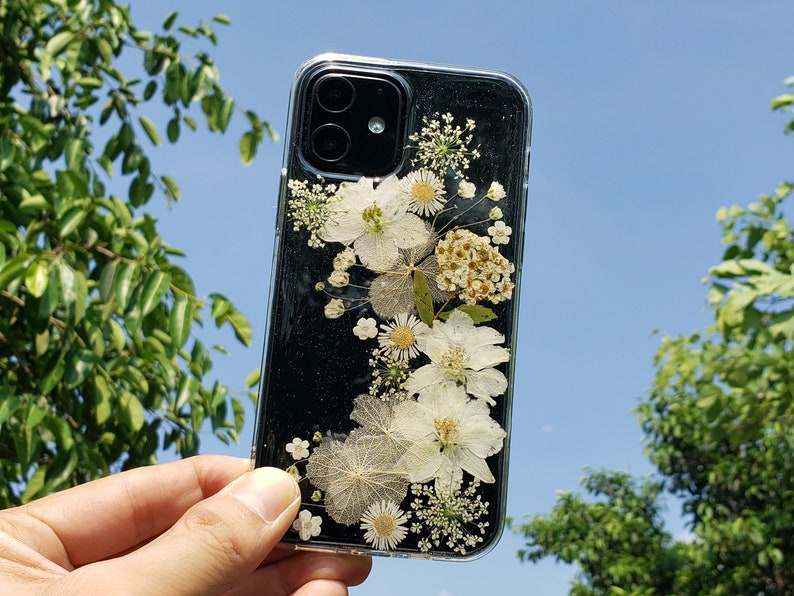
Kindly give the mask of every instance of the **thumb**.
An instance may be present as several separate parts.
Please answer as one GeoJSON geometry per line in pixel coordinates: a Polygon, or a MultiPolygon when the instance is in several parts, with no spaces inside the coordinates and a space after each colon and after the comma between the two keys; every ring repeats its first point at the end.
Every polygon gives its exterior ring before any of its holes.
{"type": "Polygon", "coordinates": [[[247,473],[215,495],[191,507],[174,526],[149,544],[131,554],[105,563],[118,568],[99,571],[105,578],[114,577],[116,586],[125,586],[137,593],[215,594],[225,592],[256,569],[289,528],[298,511],[300,496],[297,484],[290,474],[274,468],[260,468],[247,473]]]}

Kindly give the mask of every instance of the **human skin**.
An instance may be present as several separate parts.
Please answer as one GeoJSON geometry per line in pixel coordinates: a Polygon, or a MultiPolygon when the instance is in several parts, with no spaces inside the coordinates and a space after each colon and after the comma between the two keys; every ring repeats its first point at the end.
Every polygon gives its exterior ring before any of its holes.
{"type": "Polygon", "coordinates": [[[372,561],[368,557],[294,551],[277,545],[299,511],[300,497],[296,482],[288,473],[272,468],[251,469],[249,460],[222,456],[199,456],[175,462],[135,469],[81,485],[16,508],[0,511],[0,584],[4,593],[19,594],[234,594],[332,596],[347,594],[347,587],[362,583],[370,571],[372,561]]]}

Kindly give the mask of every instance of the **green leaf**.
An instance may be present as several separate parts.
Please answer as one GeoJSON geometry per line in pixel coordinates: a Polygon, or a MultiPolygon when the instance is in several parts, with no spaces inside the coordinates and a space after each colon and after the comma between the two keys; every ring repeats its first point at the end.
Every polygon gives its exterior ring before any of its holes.
{"type": "Polygon", "coordinates": [[[139,121],[142,127],[150,140],[155,146],[159,146],[161,143],[160,136],[156,126],[154,124],[148,117],[144,116],[140,116],[139,121]]]}
{"type": "Polygon", "coordinates": [[[188,375],[183,375],[180,379],[177,391],[176,400],[174,406],[174,411],[178,413],[184,405],[188,403],[191,399],[193,397],[197,395],[201,385],[195,377],[188,375]]]}
{"type": "Polygon", "coordinates": [[[75,138],[73,138],[68,140],[64,149],[64,156],[67,167],[69,170],[78,171],[82,168],[82,140],[75,138]]]}
{"type": "Polygon", "coordinates": [[[177,115],[168,122],[166,131],[168,140],[172,143],[176,143],[179,137],[180,131],[180,121],[177,115]]]}
{"type": "Polygon", "coordinates": [[[193,307],[191,301],[183,297],[179,297],[171,308],[170,317],[170,328],[171,336],[176,346],[181,348],[184,344],[189,336],[191,329],[193,318],[193,307]]]}
{"type": "Polygon", "coordinates": [[[37,298],[41,297],[47,289],[48,279],[48,272],[47,268],[44,264],[37,262],[33,262],[28,268],[25,275],[25,285],[28,293],[37,298]]]}
{"type": "Polygon", "coordinates": [[[427,325],[432,327],[435,312],[434,314],[431,292],[424,273],[420,269],[415,269],[413,273],[414,299],[420,319],[427,325]]]}
{"type": "Polygon", "coordinates": [[[116,268],[116,273],[114,277],[114,294],[116,301],[122,312],[126,310],[131,296],[138,280],[140,270],[137,263],[121,262],[116,268]]]}
{"type": "Polygon", "coordinates": [[[255,386],[259,383],[261,376],[261,367],[254,370],[250,373],[246,379],[245,383],[247,388],[251,388],[255,386]]]}
{"type": "Polygon", "coordinates": [[[243,134],[240,140],[239,149],[241,159],[244,165],[248,166],[252,163],[255,157],[257,148],[257,140],[253,132],[248,132],[243,134]]]}
{"type": "Polygon", "coordinates": [[[58,223],[59,229],[58,233],[60,238],[65,238],[75,231],[84,220],[88,214],[85,208],[79,207],[73,207],[66,212],[60,219],[58,223]]]}
{"type": "Polygon", "coordinates": [[[99,282],[99,291],[101,300],[106,303],[110,301],[113,295],[113,289],[114,287],[113,282],[118,261],[112,261],[106,264],[101,270],[99,282]]]}
{"type": "Polygon", "coordinates": [[[27,267],[30,260],[30,257],[26,255],[19,255],[6,261],[0,268],[0,290],[7,290],[11,287],[12,283],[23,275],[27,267]]]}
{"type": "Polygon", "coordinates": [[[49,210],[51,206],[50,204],[43,195],[37,193],[33,195],[28,194],[25,190],[23,199],[19,203],[18,209],[22,211],[44,211],[49,210]]]}
{"type": "Polygon", "coordinates": [[[149,275],[144,283],[139,304],[141,316],[145,316],[151,312],[159,303],[161,299],[168,289],[170,282],[170,275],[161,271],[154,271],[149,275]]]}
{"type": "Polygon", "coordinates": [[[21,400],[15,396],[4,396],[0,401],[0,425],[3,425],[15,412],[21,403],[21,400]]]}
{"type": "Polygon", "coordinates": [[[82,349],[72,354],[66,364],[63,381],[67,389],[75,388],[83,383],[95,365],[96,357],[92,351],[86,349],[82,349]]]}
{"type": "MultiPolygon", "coordinates": [[[[496,319],[497,317],[493,310],[487,307],[480,305],[473,305],[463,304],[454,309],[463,312],[469,316],[475,325],[496,319]]],[[[452,311],[448,311],[440,314],[439,319],[447,320],[452,311]]]]}
{"type": "Polygon", "coordinates": [[[101,425],[105,424],[110,417],[112,410],[111,402],[112,400],[112,392],[109,385],[104,377],[100,374],[94,374],[95,403],[95,416],[97,424],[101,425]]]}
{"type": "Polygon", "coordinates": [[[25,414],[25,420],[24,429],[29,430],[35,428],[44,418],[47,414],[47,410],[34,404],[29,404],[25,414]]]}
{"type": "Polygon", "coordinates": [[[227,319],[234,331],[236,337],[244,346],[250,346],[252,341],[253,336],[251,327],[246,317],[240,312],[235,310],[227,315],[227,319]]]}
{"type": "Polygon", "coordinates": [[[56,56],[73,40],[75,36],[73,32],[66,30],[68,31],[61,31],[50,38],[45,46],[45,50],[51,55],[56,56]]]}
{"type": "Polygon", "coordinates": [[[181,197],[181,192],[176,182],[169,176],[163,175],[161,179],[163,183],[166,187],[168,192],[172,196],[174,200],[179,201],[181,197]]]}
{"type": "Polygon", "coordinates": [[[140,431],[145,421],[145,413],[143,405],[137,397],[130,392],[126,391],[122,393],[120,400],[120,415],[123,424],[136,433],[140,431]]]}
{"type": "Polygon", "coordinates": [[[169,14],[166,18],[163,23],[163,27],[164,31],[168,31],[173,25],[179,13],[175,11],[169,14]]]}
{"type": "Polygon", "coordinates": [[[214,16],[212,20],[216,22],[227,26],[231,25],[231,18],[224,14],[219,14],[214,16]]]}

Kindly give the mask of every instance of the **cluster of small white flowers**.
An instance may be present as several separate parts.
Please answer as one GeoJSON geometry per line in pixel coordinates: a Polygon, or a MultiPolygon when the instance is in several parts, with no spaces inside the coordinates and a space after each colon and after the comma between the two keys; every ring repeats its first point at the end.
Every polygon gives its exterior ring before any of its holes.
{"type": "Polygon", "coordinates": [[[433,120],[423,117],[423,126],[420,131],[409,136],[410,140],[416,143],[417,157],[416,161],[421,162],[431,169],[443,176],[447,168],[451,168],[458,177],[464,178],[463,172],[469,168],[471,160],[480,158],[479,150],[468,148],[473,139],[472,131],[476,128],[474,120],[468,118],[463,128],[459,125],[453,125],[454,117],[449,113],[441,115],[441,120],[433,120]]]}
{"type": "Polygon", "coordinates": [[[354,249],[350,247],[347,247],[337,254],[333,259],[334,270],[342,271],[346,271],[352,267],[356,262],[356,258],[354,249]]]}
{"type": "Polygon", "coordinates": [[[325,245],[319,236],[324,228],[329,215],[329,207],[336,199],[337,186],[333,184],[323,185],[321,179],[319,183],[310,184],[304,180],[290,179],[287,184],[290,191],[290,197],[288,201],[288,216],[293,224],[293,231],[299,231],[304,229],[311,234],[307,244],[313,248],[319,248],[325,245]]]}
{"type": "Polygon", "coordinates": [[[496,221],[494,225],[489,227],[487,231],[492,238],[493,244],[501,244],[505,245],[509,243],[509,238],[512,233],[512,228],[504,223],[504,221],[496,221]]]}
{"type": "Polygon", "coordinates": [[[500,253],[496,247],[490,245],[490,238],[478,236],[472,232],[464,229],[455,229],[448,232],[435,248],[439,271],[436,280],[441,289],[450,292],[457,292],[460,299],[471,305],[484,300],[497,303],[511,298],[514,285],[510,280],[510,276],[515,270],[514,265],[500,253]]]}
{"type": "Polygon", "coordinates": [[[486,197],[495,202],[497,202],[506,196],[506,193],[502,185],[498,182],[494,181],[491,184],[486,194],[486,197]]]}
{"type": "Polygon", "coordinates": [[[476,494],[480,482],[472,481],[465,490],[446,493],[439,493],[433,486],[417,484],[411,485],[411,493],[416,497],[411,504],[417,522],[411,523],[410,531],[417,534],[427,531],[429,535],[419,540],[418,545],[421,552],[428,552],[433,546],[437,548],[443,545],[460,554],[466,554],[466,550],[482,542],[489,522],[480,520],[488,514],[489,503],[482,501],[482,495],[476,494]]]}
{"type": "Polygon", "coordinates": [[[392,349],[387,346],[373,349],[369,364],[372,369],[372,381],[368,393],[374,397],[378,397],[383,401],[400,401],[406,398],[407,394],[404,385],[410,375],[410,368],[408,362],[392,349]]]}

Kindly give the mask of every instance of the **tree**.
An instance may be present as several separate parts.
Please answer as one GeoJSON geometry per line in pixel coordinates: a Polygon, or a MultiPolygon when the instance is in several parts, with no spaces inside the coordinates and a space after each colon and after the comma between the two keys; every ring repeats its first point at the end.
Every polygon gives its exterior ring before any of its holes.
{"type": "MultiPolygon", "coordinates": [[[[548,556],[580,567],[571,594],[741,594],[780,595],[794,593],[794,230],[784,213],[784,201],[794,193],[794,183],[781,183],[774,192],[745,208],[737,206],[718,210],[725,250],[722,262],[708,270],[708,299],[715,322],[701,333],[663,338],[655,358],[656,375],[646,400],[635,409],[645,435],[649,459],[658,469],[660,480],[639,482],[625,474],[590,471],[583,483],[593,500],[562,493],[549,516],[538,516],[512,528],[526,539],[527,548],[519,553],[522,560],[536,561],[548,556]],[[693,540],[675,542],[663,529],[659,516],[661,495],[666,489],[680,500],[693,540]]],[[[773,99],[772,109],[794,111],[794,92],[773,99]]],[[[794,133],[794,119],[784,129],[794,133]]],[[[794,76],[785,82],[794,88],[794,76]]]]}
{"type": "MultiPolygon", "coordinates": [[[[218,83],[219,73],[210,56],[203,50],[188,58],[180,54],[183,41],[206,45],[218,42],[213,26],[230,24],[223,14],[194,27],[177,26],[177,13],[170,13],[156,35],[134,27],[129,8],[109,0],[0,0],[0,342],[0,506],[8,506],[121,469],[153,462],[161,449],[172,448],[183,457],[197,452],[199,431],[206,421],[221,440],[235,440],[243,422],[243,406],[224,384],[211,380],[212,353],[194,333],[194,324],[201,325],[207,309],[216,326],[230,325],[238,341],[248,346],[252,333],[246,318],[220,293],[199,297],[189,274],[175,262],[183,254],[163,239],[146,207],[152,197],[163,197],[171,203],[181,199],[178,183],[155,167],[147,152],[161,143],[161,132],[146,111],[169,114],[164,138],[176,144],[185,129],[197,130],[196,112],[210,131],[225,133],[235,110],[235,102],[218,83]],[[121,70],[133,60],[143,65],[131,77],[121,70]]],[[[240,141],[241,158],[249,164],[270,126],[251,111],[244,112],[250,127],[240,141]]]]}

